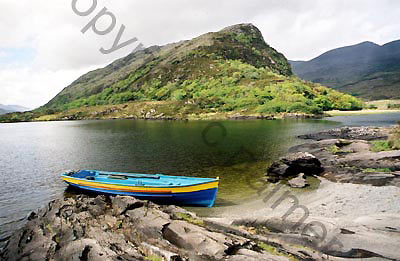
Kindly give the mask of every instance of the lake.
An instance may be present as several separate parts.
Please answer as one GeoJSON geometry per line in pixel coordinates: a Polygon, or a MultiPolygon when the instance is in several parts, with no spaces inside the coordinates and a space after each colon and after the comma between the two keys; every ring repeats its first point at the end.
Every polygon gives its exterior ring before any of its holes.
{"type": "Polygon", "coordinates": [[[237,204],[246,199],[251,198],[254,193],[254,185],[262,178],[269,163],[285,153],[289,147],[302,142],[295,137],[299,135],[347,125],[361,126],[372,125],[379,126],[392,125],[400,119],[400,113],[357,116],[341,116],[317,120],[304,119],[298,120],[293,119],[270,121],[263,120],[239,121],[145,121],[130,120],[98,121],[49,122],[0,124],[0,247],[11,233],[23,224],[27,215],[51,200],[65,195],[66,186],[58,176],[67,169],[93,169],[113,171],[145,173],[161,173],[173,175],[183,175],[205,177],[221,177],[221,182],[216,207],[231,204],[237,204]]]}

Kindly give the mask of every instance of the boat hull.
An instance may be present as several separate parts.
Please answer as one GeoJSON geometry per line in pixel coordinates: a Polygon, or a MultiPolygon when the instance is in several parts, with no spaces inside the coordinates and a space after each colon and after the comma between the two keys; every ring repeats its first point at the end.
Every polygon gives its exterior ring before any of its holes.
{"type": "MultiPolygon", "coordinates": [[[[93,179],[82,178],[86,175],[86,171],[84,175],[75,177],[64,174],[62,176],[63,180],[72,187],[92,193],[112,195],[119,195],[132,196],[141,199],[153,201],[160,204],[168,204],[192,206],[211,207],[214,205],[218,189],[218,179],[203,179],[207,182],[201,182],[179,186],[154,186],[144,185],[140,186],[136,179],[128,182],[114,182],[110,183],[110,179],[103,183],[95,174],[93,179]]],[[[182,177],[178,177],[160,175],[161,179],[182,179],[182,177]]],[[[184,179],[192,179],[187,177],[183,177],[184,179]]],[[[192,178],[198,180],[200,178],[192,178]]]]}
{"type": "Polygon", "coordinates": [[[190,206],[211,207],[214,205],[215,199],[219,188],[213,188],[199,191],[178,193],[159,193],[155,194],[151,193],[135,192],[120,191],[103,189],[101,188],[96,188],[85,186],[69,183],[69,185],[73,187],[84,191],[98,193],[96,194],[115,195],[119,195],[132,196],[136,198],[144,200],[149,200],[161,204],[169,204],[190,206]]]}

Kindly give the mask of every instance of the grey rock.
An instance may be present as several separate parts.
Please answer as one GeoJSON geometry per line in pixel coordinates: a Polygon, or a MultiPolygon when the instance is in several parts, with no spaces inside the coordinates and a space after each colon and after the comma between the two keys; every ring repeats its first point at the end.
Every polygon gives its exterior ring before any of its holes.
{"type": "Polygon", "coordinates": [[[324,131],[317,133],[302,135],[298,136],[299,138],[317,140],[317,141],[329,139],[348,139],[352,140],[357,139],[368,140],[386,139],[389,133],[388,129],[384,128],[370,127],[344,127],[342,128],[338,128],[324,131]]]}
{"type": "Polygon", "coordinates": [[[91,215],[93,216],[97,216],[101,215],[104,211],[106,207],[105,196],[100,195],[102,196],[97,196],[97,197],[93,199],[88,202],[90,206],[88,209],[91,215]]]}
{"type": "Polygon", "coordinates": [[[270,174],[273,174],[275,176],[285,176],[289,174],[288,168],[289,170],[289,165],[286,164],[282,162],[275,162],[274,161],[268,170],[269,175],[270,174]]]}
{"type": "Polygon", "coordinates": [[[112,199],[112,207],[114,211],[117,215],[120,215],[125,213],[129,210],[130,210],[142,207],[144,206],[144,201],[141,201],[133,197],[127,196],[117,196],[113,198],[112,199]]]}
{"type": "Polygon", "coordinates": [[[200,227],[187,223],[183,221],[174,221],[164,228],[163,234],[166,239],[173,244],[178,247],[190,251],[195,251],[205,255],[217,257],[222,257],[223,253],[229,247],[223,243],[227,242],[226,241],[226,237],[221,234],[210,232],[200,227]]]}
{"type": "Polygon", "coordinates": [[[275,182],[282,178],[292,177],[303,173],[308,176],[315,175],[320,175],[324,170],[321,165],[321,162],[313,155],[309,153],[305,152],[298,152],[296,153],[291,153],[279,159],[279,161],[275,162],[271,165],[267,171],[267,176],[269,177],[269,181],[275,182]]]}
{"type": "Polygon", "coordinates": [[[303,188],[308,186],[309,185],[307,181],[304,176],[304,173],[301,173],[299,176],[288,181],[288,183],[291,187],[296,188],[303,188]]]}
{"type": "Polygon", "coordinates": [[[279,256],[275,256],[271,254],[264,252],[261,253],[254,251],[246,249],[240,249],[237,253],[237,255],[235,255],[225,260],[234,261],[256,261],[261,260],[280,261],[289,261],[290,259],[286,257],[279,256]]]}

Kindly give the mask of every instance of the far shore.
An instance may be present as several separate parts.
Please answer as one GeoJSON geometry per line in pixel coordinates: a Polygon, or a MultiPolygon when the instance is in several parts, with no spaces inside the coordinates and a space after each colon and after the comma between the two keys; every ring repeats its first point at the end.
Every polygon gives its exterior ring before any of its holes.
{"type": "Polygon", "coordinates": [[[367,109],[355,111],[342,111],[336,110],[330,111],[326,111],[322,114],[296,113],[278,113],[264,114],[250,110],[246,110],[227,112],[220,112],[215,109],[203,110],[194,108],[190,105],[177,102],[153,101],[151,102],[131,102],[115,105],[103,105],[88,107],[87,106],[59,112],[50,112],[46,113],[35,111],[20,113],[12,113],[0,116],[0,123],[31,122],[60,121],[83,120],[104,120],[127,119],[162,120],[249,120],[258,119],[269,120],[293,118],[320,118],[332,116],[346,116],[375,114],[394,113],[399,113],[400,109],[388,109],[384,108],[372,109],[367,109]],[[182,106],[190,106],[183,112],[181,111],[182,106]]]}
{"type": "Polygon", "coordinates": [[[341,111],[337,110],[324,112],[330,116],[345,116],[364,115],[378,114],[393,113],[400,113],[400,110],[396,110],[380,109],[363,109],[365,110],[353,111],[341,111]]]}

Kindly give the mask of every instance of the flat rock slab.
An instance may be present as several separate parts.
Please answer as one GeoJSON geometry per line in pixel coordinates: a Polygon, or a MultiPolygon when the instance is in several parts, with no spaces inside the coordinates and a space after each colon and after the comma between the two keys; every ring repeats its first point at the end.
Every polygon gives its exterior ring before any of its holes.
{"type": "Polygon", "coordinates": [[[299,138],[306,139],[318,140],[335,139],[352,139],[365,140],[370,141],[368,140],[386,139],[389,134],[389,128],[367,127],[345,127],[341,128],[338,128],[324,131],[317,133],[302,135],[298,136],[299,138]]]}
{"type": "Polygon", "coordinates": [[[308,186],[309,185],[306,179],[305,178],[304,173],[301,173],[299,176],[288,181],[289,186],[291,186],[293,188],[303,188],[308,186]]]}

